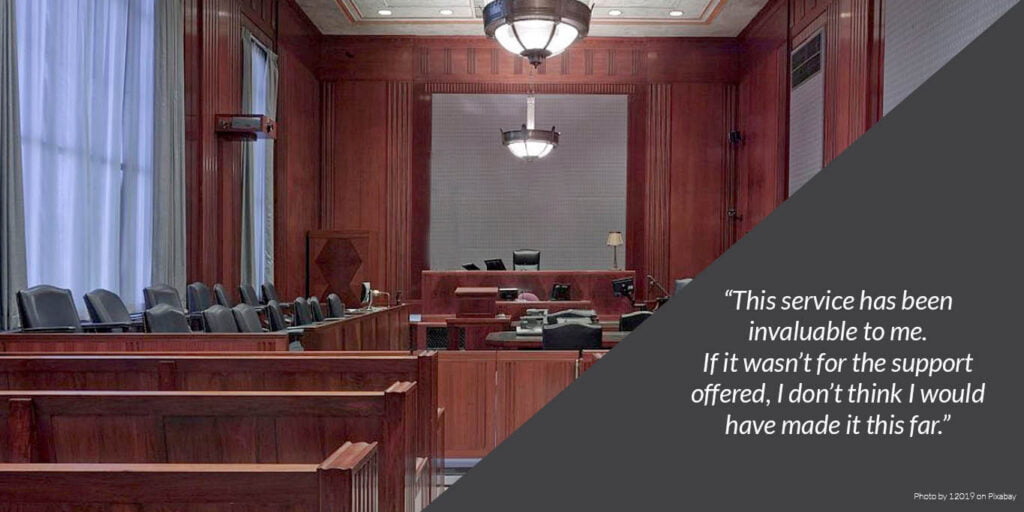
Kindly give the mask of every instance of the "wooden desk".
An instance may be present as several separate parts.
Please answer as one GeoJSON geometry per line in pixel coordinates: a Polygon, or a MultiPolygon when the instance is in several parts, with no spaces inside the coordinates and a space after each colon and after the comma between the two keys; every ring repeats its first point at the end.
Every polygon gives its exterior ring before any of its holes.
{"type": "Polygon", "coordinates": [[[332,319],[302,327],[303,331],[301,342],[306,350],[323,351],[364,350],[410,350],[409,331],[409,314],[406,304],[384,308],[367,313],[349,315],[340,319],[332,319]]]}
{"type": "Polygon", "coordinates": [[[423,271],[421,276],[422,284],[422,315],[455,314],[458,308],[454,291],[460,287],[507,287],[530,291],[543,299],[549,297],[553,285],[557,283],[570,285],[570,300],[575,301],[589,301],[600,315],[618,315],[634,311],[628,298],[614,296],[611,283],[615,279],[636,277],[636,271],[592,270],[490,271],[461,271],[423,271]]]}
{"type": "MultiPolygon", "coordinates": [[[[485,339],[485,343],[489,348],[512,349],[542,349],[542,336],[538,335],[517,335],[515,331],[502,331],[489,333],[485,339]]],[[[630,333],[618,331],[602,331],[602,348],[612,348],[625,338],[630,333]]]]}

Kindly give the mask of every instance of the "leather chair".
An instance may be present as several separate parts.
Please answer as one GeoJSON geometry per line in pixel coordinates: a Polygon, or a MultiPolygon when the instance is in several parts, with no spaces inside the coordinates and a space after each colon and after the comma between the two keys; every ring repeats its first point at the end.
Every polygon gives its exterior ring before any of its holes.
{"type": "Polygon", "coordinates": [[[328,312],[329,318],[343,318],[345,315],[345,306],[338,295],[334,293],[332,293],[327,296],[328,312]]]}
{"type": "Polygon", "coordinates": [[[572,319],[585,320],[591,323],[596,323],[597,315],[595,310],[569,309],[550,314],[547,317],[547,323],[552,325],[559,323],[559,319],[572,319]]]}
{"type": "Polygon", "coordinates": [[[281,331],[288,328],[288,324],[287,324],[279,303],[275,300],[272,300],[266,304],[266,310],[268,321],[270,331],[281,331]]]}
{"type": "Polygon", "coordinates": [[[217,304],[230,308],[234,306],[233,302],[226,289],[221,283],[216,283],[213,288],[214,296],[217,304]]]}
{"type": "Polygon", "coordinates": [[[213,305],[212,296],[210,289],[205,283],[199,282],[195,282],[187,285],[186,296],[186,301],[189,314],[200,314],[213,305]]]}
{"type": "Polygon", "coordinates": [[[557,325],[545,326],[542,332],[542,348],[546,350],[568,350],[591,349],[600,349],[602,345],[602,330],[600,326],[574,323],[566,323],[557,325]]]}
{"type": "Polygon", "coordinates": [[[160,284],[144,288],[143,292],[146,309],[150,309],[160,304],[165,304],[173,308],[184,311],[178,291],[169,285],[165,284],[160,284]]]}
{"type": "Polygon", "coordinates": [[[619,331],[626,332],[633,331],[642,323],[652,316],[654,312],[646,311],[639,311],[622,315],[619,321],[619,331]]]}
{"type": "Polygon", "coordinates": [[[307,300],[301,297],[297,297],[292,303],[293,315],[293,326],[298,327],[311,324],[313,322],[311,309],[307,300]]]}
{"type": "Polygon", "coordinates": [[[540,250],[524,249],[514,250],[513,257],[513,270],[539,270],[540,250]]]}
{"type": "Polygon", "coordinates": [[[153,307],[146,310],[144,314],[144,323],[146,332],[155,333],[187,333],[191,332],[188,320],[182,310],[165,304],[158,304],[153,307]]]}
{"type": "Polygon", "coordinates": [[[83,296],[93,327],[101,326],[127,331],[136,324],[123,301],[116,293],[101,288],[90,291],[83,296]]]}
{"type": "Polygon", "coordinates": [[[565,284],[555,283],[552,287],[550,298],[551,301],[567,301],[571,300],[571,285],[565,284]]]}
{"type": "Polygon", "coordinates": [[[282,302],[279,298],[278,293],[274,284],[269,282],[266,282],[261,285],[262,300],[265,305],[271,300],[278,301],[279,305],[282,309],[290,308],[292,304],[288,302],[282,302]]]}
{"type": "Polygon", "coordinates": [[[250,305],[242,303],[237,305],[232,308],[232,312],[239,331],[245,333],[256,333],[264,331],[257,310],[250,305]]]}
{"type": "Polygon", "coordinates": [[[311,317],[314,322],[321,322],[325,319],[321,305],[317,297],[313,296],[308,298],[307,300],[311,313],[311,317]]]}
{"type": "Polygon", "coordinates": [[[238,333],[239,329],[232,310],[222,305],[217,304],[210,307],[203,312],[204,328],[207,333],[238,333]]]}
{"type": "Polygon", "coordinates": [[[688,285],[689,285],[693,278],[686,278],[684,279],[679,279],[675,280],[674,292],[673,295],[677,295],[688,285]]]}
{"type": "Polygon", "coordinates": [[[40,285],[18,291],[16,297],[23,332],[82,332],[81,321],[70,290],[47,285],[40,285]]]}

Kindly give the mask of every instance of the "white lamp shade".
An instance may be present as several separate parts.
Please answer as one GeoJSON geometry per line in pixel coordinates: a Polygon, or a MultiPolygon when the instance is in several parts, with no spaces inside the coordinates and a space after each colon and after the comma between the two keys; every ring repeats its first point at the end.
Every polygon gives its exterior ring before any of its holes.
{"type": "Polygon", "coordinates": [[[624,241],[622,233],[618,231],[611,231],[608,235],[606,245],[611,246],[620,246],[624,244],[624,241]]]}

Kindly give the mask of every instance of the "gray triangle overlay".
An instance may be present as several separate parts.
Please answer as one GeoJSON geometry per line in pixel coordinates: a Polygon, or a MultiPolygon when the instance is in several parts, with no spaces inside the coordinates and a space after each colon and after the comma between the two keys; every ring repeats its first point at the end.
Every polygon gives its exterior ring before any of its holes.
{"type": "Polygon", "coordinates": [[[1024,497],[1013,503],[914,502],[913,492],[1023,492],[1024,488],[1024,356],[1021,334],[1024,249],[1021,242],[1024,138],[1024,72],[1019,53],[1024,46],[1024,7],[1019,4],[698,277],[687,289],[529,421],[429,507],[429,512],[573,510],[595,511],[654,510],[979,510],[1021,510],[1024,497]],[[970,352],[976,360],[974,375],[931,378],[929,385],[988,382],[985,405],[708,408],[690,404],[690,391],[711,382],[736,385],[802,381],[810,385],[890,380],[886,377],[710,377],[700,373],[705,351],[790,355],[801,351],[849,356],[865,351],[878,355],[949,356],[970,352]],[[726,413],[744,417],[765,418],[891,414],[952,415],[939,437],[725,437],[723,430],[726,413]],[[768,290],[774,294],[870,291],[876,294],[950,294],[956,299],[950,313],[800,314],[737,312],[723,295],[726,289],[768,290]],[[744,341],[749,320],[820,322],[826,319],[926,325],[927,341],[915,343],[819,343],[761,344],[744,341]]]}

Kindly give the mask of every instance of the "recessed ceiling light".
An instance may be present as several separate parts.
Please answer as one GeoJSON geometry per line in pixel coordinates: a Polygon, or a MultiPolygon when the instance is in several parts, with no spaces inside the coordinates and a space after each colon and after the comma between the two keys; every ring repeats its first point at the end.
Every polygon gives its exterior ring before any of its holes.
{"type": "Polygon", "coordinates": [[[613,16],[620,16],[624,13],[620,10],[616,9],[613,9],[608,11],[608,15],[613,16]]]}
{"type": "Polygon", "coordinates": [[[453,10],[449,9],[442,9],[438,12],[442,15],[446,16],[450,16],[454,14],[453,10]]]}
{"type": "Polygon", "coordinates": [[[389,16],[393,14],[391,10],[387,9],[381,9],[377,11],[379,15],[384,16],[389,16]]]}
{"type": "Polygon", "coordinates": [[[684,14],[683,11],[679,10],[674,10],[669,12],[669,16],[676,17],[680,17],[684,14]]]}

